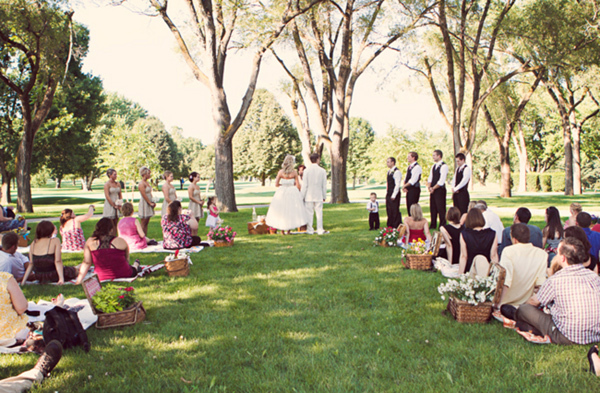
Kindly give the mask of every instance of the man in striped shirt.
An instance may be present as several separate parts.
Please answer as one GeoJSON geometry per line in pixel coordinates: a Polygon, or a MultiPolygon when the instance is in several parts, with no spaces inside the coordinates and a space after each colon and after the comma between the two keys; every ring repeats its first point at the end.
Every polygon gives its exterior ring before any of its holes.
{"type": "Polygon", "coordinates": [[[600,341],[600,277],[582,265],[589,258],[581,241],[574,238],[566,238],[559,244],[557,257],[563,268],[544,282],[537,294],[518,309],[516,317],[518,328],[523,331],[530,331],[538,335],[550,337],[551,342],[562,345],[595,343],[600,341]],[[548,307],[550,314],[545,313],[537,307],[541,306],[548,307]]]}

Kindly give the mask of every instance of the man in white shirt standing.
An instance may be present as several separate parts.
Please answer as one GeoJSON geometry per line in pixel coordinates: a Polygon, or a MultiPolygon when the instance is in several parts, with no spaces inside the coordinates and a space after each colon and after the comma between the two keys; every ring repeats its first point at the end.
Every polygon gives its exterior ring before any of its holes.
{"type": "Polygon", "coordinates": [[[387,222],[387,227],[397,228],[402,222],[402,218],[399,207],[401,197],[400,188],[402,184],[402,176],[400,171],[396,167],[396,159],[393,157],[389,157],[386,162],[388,168],[386,188],[386,200],[387,222]]]}
{"type": "Polygon", "coordinates": [[[466,158],[463,153],[459,153],[455,156],[456,162],[456,169],[452,183],[453,201],[453,205],[460,210],[461,214],[467,213],[470,200],[468,189],[468,185],[471,178],[471,169],[465,164],[466,158]]]}
{"type": "Polygon", "coordinates": [[[409,152],[407,158],[409,164],[404,182],[403,189],[406,194],[406,203],[408,215],[410,216],[410,207],[414,204],[419,203],[420,193],[420,181],[422,173],[422,167],[417,163],[418,157],[418,153],[414,152],[409,152]]]}
{"type": "Polygon", "coordinates": [[[441,227],[446,224],[446,196],[447,194],[445,185],[449,168],[442,160],[443,154],[441,150],[435,150],[432,155],[435,164],[431,168],[427,183],[427,187],[430,194],[430,206],[431,224],[429,228],[436,229],[438,215],[441,227]]]}
{"type": "Polygon", "coordinates": [[[325,170],[319,166],[320,160],[319,154],[314,153],[310,155],[311,163],[304,171],[301,189],[302,196],[304,200],[308,215],[309,220],[307,224],[307,229],[306,233],[311,235],[314,234],[313,223],[313,218],[316,213],[317,225],[317,234],[321,235],[325,233],[323,226],[323,202],[325,202],[327,191],[327,174],[325,170]]]}

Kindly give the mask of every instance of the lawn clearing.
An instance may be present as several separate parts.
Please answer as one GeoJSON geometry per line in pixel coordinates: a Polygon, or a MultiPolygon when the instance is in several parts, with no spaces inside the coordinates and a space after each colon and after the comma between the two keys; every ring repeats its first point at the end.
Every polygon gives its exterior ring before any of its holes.
{"type": "MultiPolygon", "coordinates": [[[[68,350],[51,378],[38,391],[88,392],[190,392],[219,391],[242,392],[287,392],[536,391],[595,391],[600,387],[600,380],[585,372],[587,346],[560,347],[552,345],[540,346],[528,343],[515,333],[495,322],[485,325],[462,325],[441,314],[446,305],[437,292],[437,286],[444,280],[441,274],[406,270],[401,267],[397,249],[371,246],[376,233],[368,231],[367,214],[363,204],[325,206],[325,229],[332,231],[330,235],[248,236],[245,225],[251,219],[251,208],[221,216],[239,232],[233,248],[210,248],[192,256],[194,263],[189,277],[169,278],[163,270],[133,284],[148,313],[146,322],[132,327],[106,330],[88,329],[92,351],[68,350]]],[[[61,292],[67,297],[85,298],[81,287],[29,286],[23,288],[28,299],[52,298],[61,292]]],[[[5,355],[0,358],[0,377],[15,375],[35,364],[35,355],[5,355]]],[[[165,254],[134,254],[145,264],[159,262],[165,254]]],[[[161,239],[159,224],[156,216],[150,223],[150,236],[161,239]]],[[[65,264],[74,265],[80,262],[82,254],[64,254],[65,264]]],[[[91,235],[96,219],[84,223],[85,236],[91,235]]],[[[266,208],[259,208],[257,214],[266,214],[266,208]]],[[[511,217],[504,215],[505,225],[511,217]]]]}

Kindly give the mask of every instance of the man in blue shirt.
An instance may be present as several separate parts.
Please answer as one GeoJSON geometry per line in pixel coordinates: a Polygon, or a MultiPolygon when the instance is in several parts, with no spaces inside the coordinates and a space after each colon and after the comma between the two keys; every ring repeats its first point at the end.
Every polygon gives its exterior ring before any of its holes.
{"type": "MultiPolygon", "coordinates": [[[[516,211],[513,222],[515,224],[521,223],[526,224],[530,231],[530,242],[533,246],[544,249],[542,243],[543,237],[542,232],[539,227],[532,225],[528,224],[531,217],[531,213],[529,209],[525,207],[521,207],[516,211]]],[[[511,232],[510,234],[511,226],[504,229],[502,236],[502,242],[499,246],[498,251],[499,256],[501,256],[502,250],[506,247],[512,245],[511,236],[511,232]]]]}
{"type": "Polygon", "coordinates": [[[590,228],[592,221],[590,214],[585,212],[582,212],[577,215],[576,220],[576,224],[583,229],[591,245],[590,254],[597,264],[598,262],[600,250],[600,233],[592,231],[590,228]]]}

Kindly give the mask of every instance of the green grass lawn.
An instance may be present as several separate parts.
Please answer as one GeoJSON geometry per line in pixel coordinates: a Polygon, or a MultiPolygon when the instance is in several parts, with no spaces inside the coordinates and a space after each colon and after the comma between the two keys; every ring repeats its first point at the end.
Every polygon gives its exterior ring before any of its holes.
{"type": "MultiPolygon", "coordinates": [[[[363,204],[325,206],[325,227],[332,233],[324,236],[248,236],[246,229],[252,210],[221,214],[226,222],[239,231],[233,248],[210,248],[192,256],[194,264],[188,277],[169,278],[163,270],[136,281],[134,286],[147,311],[147,321],[132,327],[102,330],[92,327],[87,331],[93,349],[87,354],[79,349],[67,351],[51,378],[35,391],[94,392],[395,392],[571,391],[575,392],[598,391],[600,380],[585,372],[587,346],[533,345],[495,321],[485,325],[461,325],[442,313],[446,306],[437,292],[437,287],[444,279],[441,274],[406,270],[401,265],[397,249],[372,247],[374,232],[368,231],[367,214],[363,204]]],[[[82,287],[30,286],[22,288],[28,300],[49,299],[61,292],[67,297],[85,298],[82,287]]],[[[29,354],[0,356],[0,378],[15,375],[33,366],[38,358],[29,354]]],[[[160,262],[164,254],[134,254],[145,264],[160,262]]],[[[158,217],[150,222],[150,236],[161,238],[158,217]]],[[[75,265],[81,261],[81,254],[65,254],[65,264],[75,265]]],[[[95,219],[83,224],[86,237],[91,234],[95,219]]],[[[570,204],[570,198],[560,198],[556,204],[570,204]]],[[[260,208],[257,214],[266,214],[266,208],[260,208]]],[[[511,216],[504,215],[505,225],[511,216]]]]}

